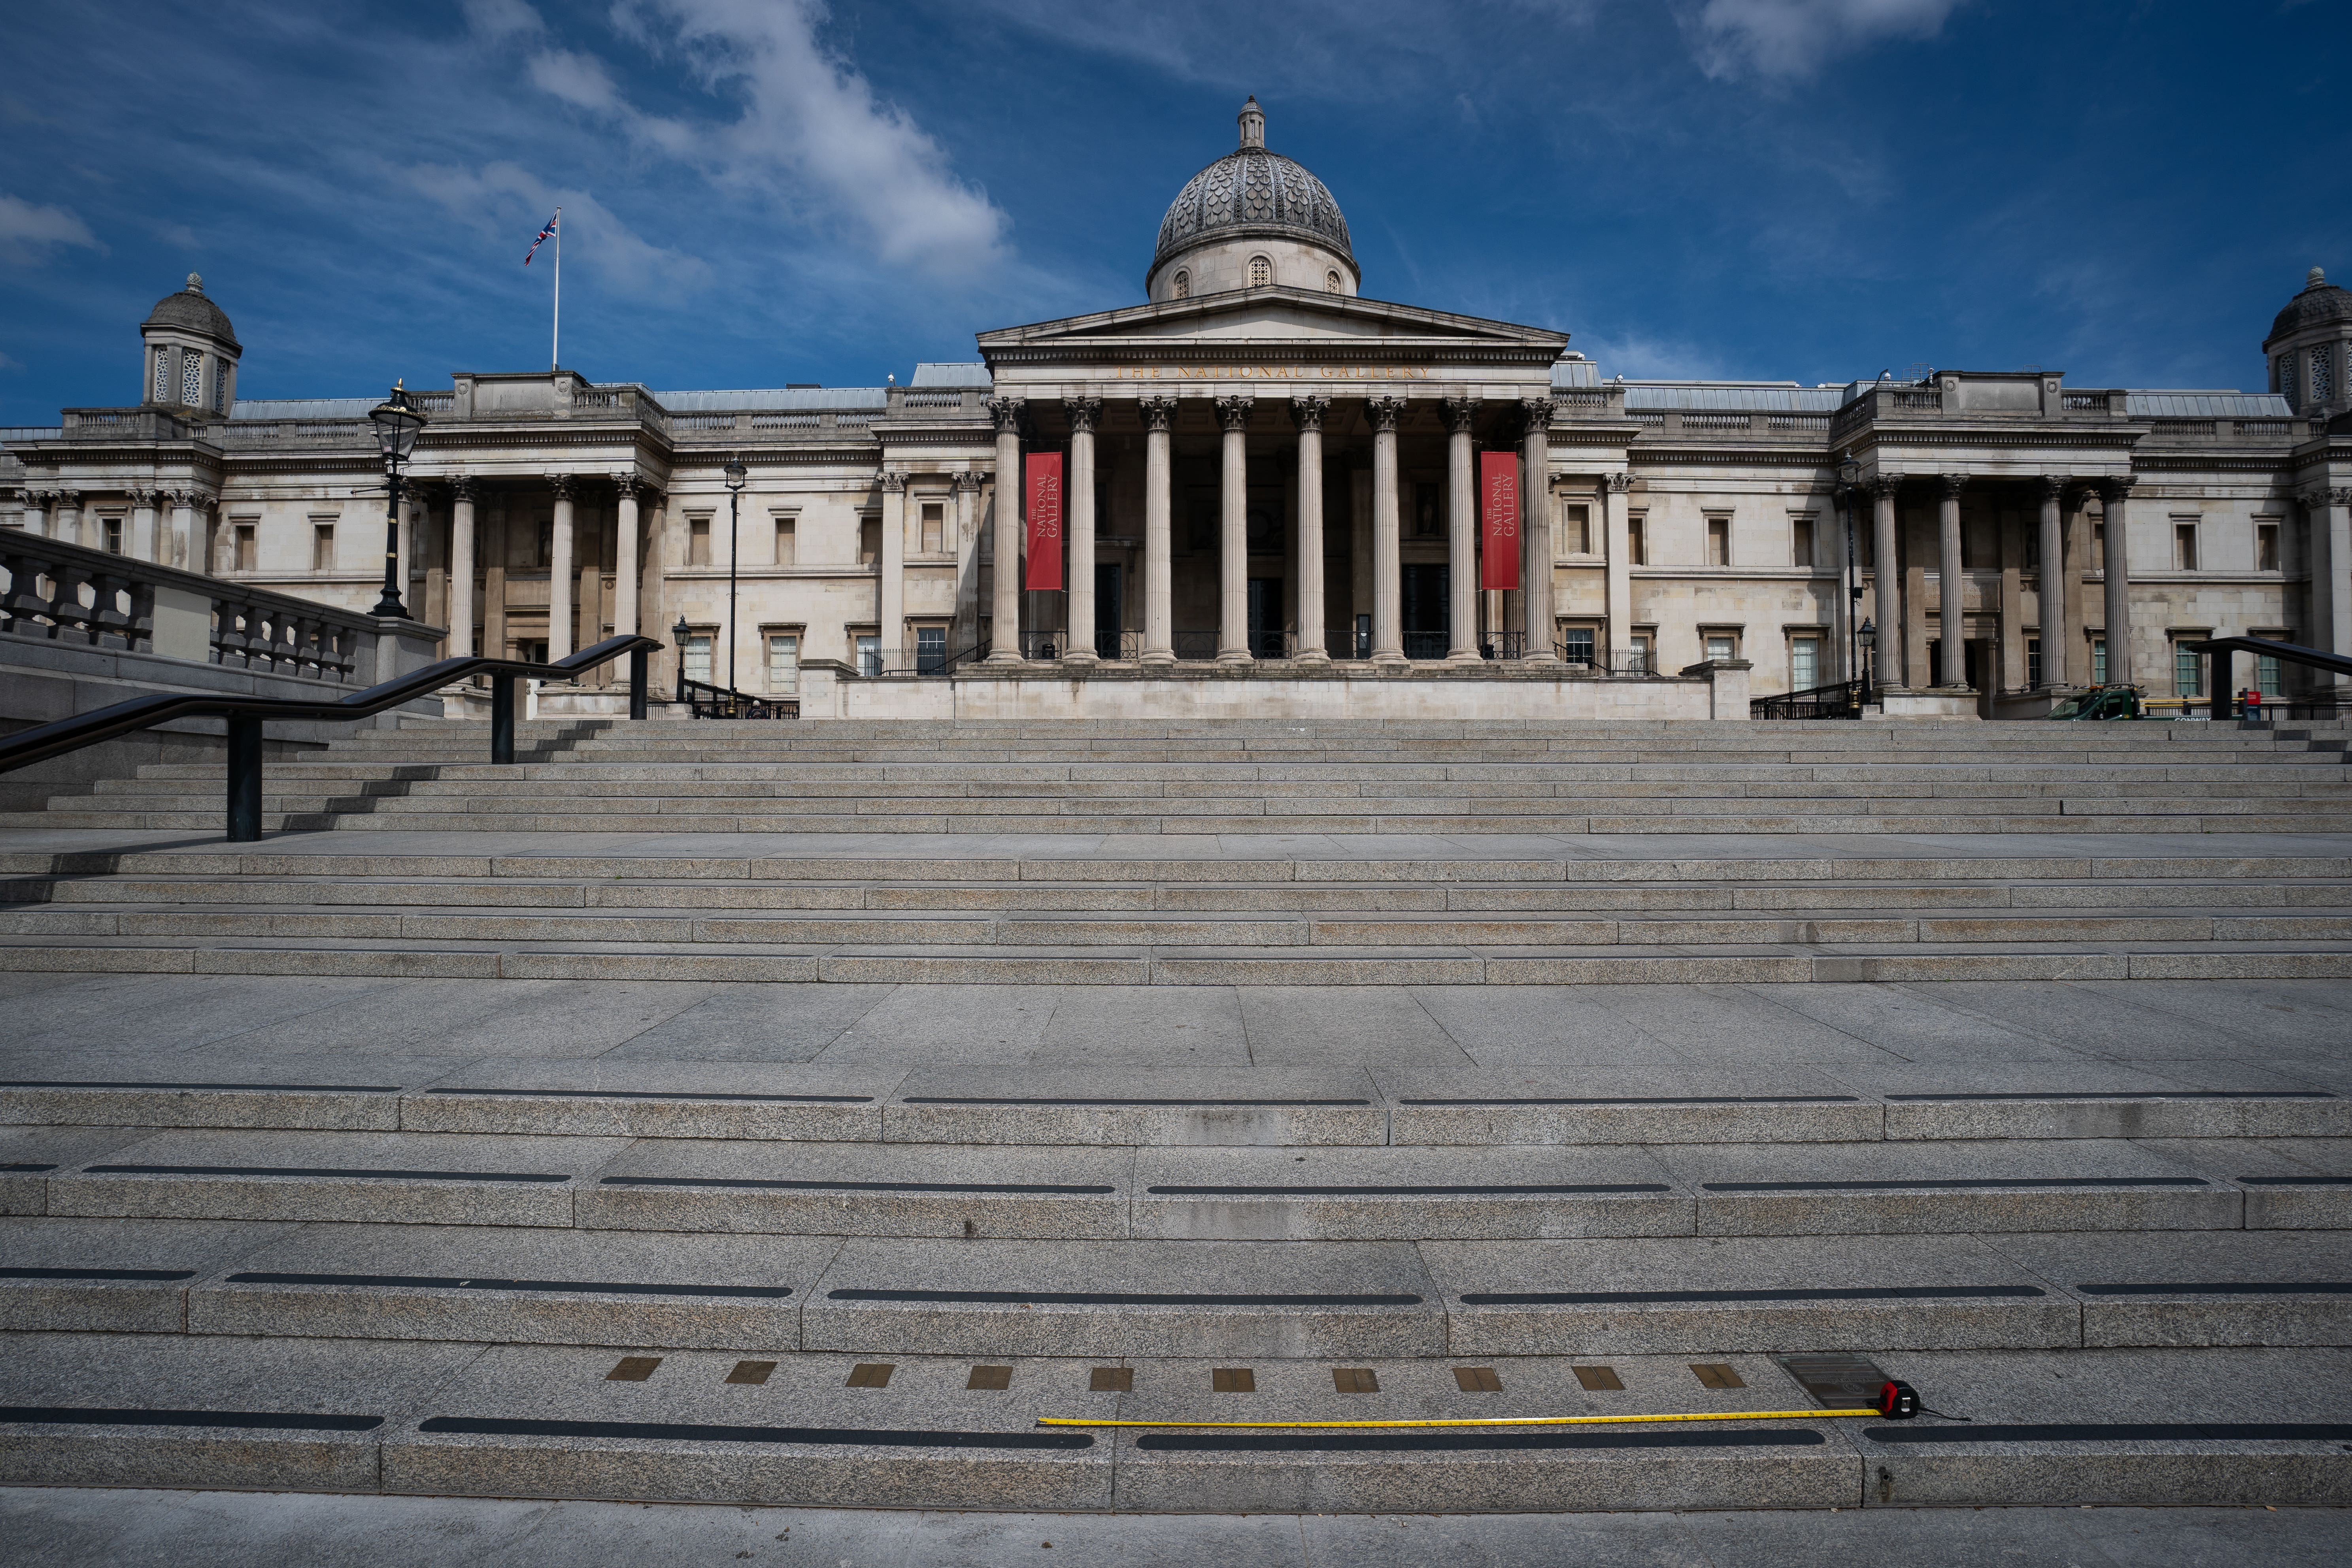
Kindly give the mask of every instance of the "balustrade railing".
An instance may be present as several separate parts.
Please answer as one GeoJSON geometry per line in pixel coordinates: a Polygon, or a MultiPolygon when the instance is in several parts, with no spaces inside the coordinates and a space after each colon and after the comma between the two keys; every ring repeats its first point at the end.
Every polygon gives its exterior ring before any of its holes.
{"type": "Polygon", "coordinates": [[[1812,688],[1750,701],[1750,717],[1756,720],[1860,720],[1868,696],[1864,682],[1856,680],[1812,688]]]}
{"type": "Polygon", "coordinates": [[[65,542],[9,531],[0,534],[0,632],[75,646],[155,653],[158,589],[184,606],[202,602],[210,611],[204,660],[214,664],[346,683],[353,677],[362,639],[377,634],[373,619],[325,605],[165,568],[65,542]]]}

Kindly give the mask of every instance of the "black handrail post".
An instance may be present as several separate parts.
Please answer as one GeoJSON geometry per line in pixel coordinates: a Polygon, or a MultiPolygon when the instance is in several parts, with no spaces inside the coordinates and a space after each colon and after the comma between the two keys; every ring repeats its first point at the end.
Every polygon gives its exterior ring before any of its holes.
{"type": "Polygon", "coordinates": [[[514,760],[514,697],[515,677],[510,673],[493,673],[492,681],[492,706],[490,721],[491,759],[492,764],[511,764],[514,760]]]}
{"type": "Polygon", "coordinates": [[[2231,718],[2231,699],[2234,672],[2234,655],[2232,650],[2217,647],[2211,650],[2209,679],[2210,683],[2210,719],[2213,721],[2221,721],[2231,718]]]}
{"type": "Polygon", "coordinates": [[[258,841],[262,837],[263,783],[263,719],[257,714],[233,713],[227,717],[226,801],[227,839],[233,842],[258,841]]]}
{"type": "Polygon", "coordinates": [[[648,656],[645,648],[639,647],[632,650],[629,656],[629,673],[630,693],[629,718],[633,721],[645,721],[647,716],[647,703],[646,689],[648,656]]]}

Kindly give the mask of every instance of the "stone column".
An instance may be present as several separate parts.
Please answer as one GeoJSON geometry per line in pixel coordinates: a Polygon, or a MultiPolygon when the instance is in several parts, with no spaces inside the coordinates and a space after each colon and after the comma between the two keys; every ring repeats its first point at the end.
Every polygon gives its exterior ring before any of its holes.
{"type": "Polygon", "coordinates": [[[1473,437],[1478,400],[1467,396],[1445,399],[1443,407],[1447,425],[1447,516],[1449,548],[1449,646],[1446,657],[1450,662],[1475,663],[1480,660],[1476,618],[1478,530],[1483,509],[1479,506],[1473,437]]]}
{"type": "Polygon", "coordinates": [[[2099,484],[2104,508],[2105,628],[2107,680],[2111,685],[2132,682],[2130,581],[2127,543],[2127,498],[2137,476],[2105,479],[2099,484]]]}
{"type": "Polygon", "coordinates": [[[1097,661],[1096,533],[1095,433],[1102,405],[1099,397],[1081,396],[1063,400],[1071,427],[1069,460],[1065,496],[1067,550],[1066,662],[1085,665],[1097,661]]]}
{"type": "Polygon", "coordinates": [[[410,620],[421,620],[421,605],[413,591],[412,578],[415,556],[415,545],[425,513],[424,502],[412,489],[402,501],[394,562],[396,584],[401,603],[408,608],[410,620]]]}
{"type": "Polygon", "coordinates": [[[977,641],[979,613],[978,586],[978,500],[983,476],[970,468],[954,474],[954,548],[959,564],[950,654],[959,654],[977,641]]]}
{"type": "Polygon", "coordinates": [[[53,505],[55,492],[38,488],[25,488],[18,490],[18,497],[23,507],[23,530],[30,538],[47,538],[49,508],[53,505]]]}
{"type": "Polygon", "coordinates": [[[1401,539],[1397,438],[1396,426],[1406,406],[1404,398],[1380,395],[1367,401],[1367,416],[1374,428],[1372,479],[1372,535],[1373,578],[1371,659],[1379,663],[1402,664],[1401,539]]]}
{"type": "Polygon", "coordinates": [[[1247,602],[1246,433],[1254,401],[1246,395],[1226,395],[1214,400],[1222,430],[1219,575],[1219,631],[1218,663],[1249,663],[1255,651],[1249,647],[1247,602]]]}
{"type": "Polygon", "coordinates": [[[451,658],[465,657],[475,653],[474,595],[477,483],[470,477],[459,476],[451,480],[452,505],[447,652],[451,658]]]}
{"type": "Polygon", "coordinates": [[[1139,399],[1139,411],[1147,432],[1144,506],[1144,591],[1143,641],[1139,662],[1149,667],[1174,664],[1172,643],[1171,514],[1171,428],[1177,406],[1175,398],[1161,396],[1139,399]]]}
{"type": "Polygon", "coordinates": [[[904,571],[907,471],[885,468],[879,476],[882,491],[877,620],[880,654],[887,667],[904,647],[904,571]]]}
{"type": "Polygon", "coordinates": [[[55,492],[53,537],[61,542],[76,543],[85,548],[96,548],[94,541],[87,535],[89,524],[82,510],[82,492],[75,489],[62,489],[55,492]]]}
{"type": "Polygon", "coordinates": [[[1549,399],[1523,399],[1521,405],[1524,422],[1520,522],[1523,556],[1524,658],[1530,662],[1557,662],[1553,605],[1554,553],[1551,538],[1549,474],[1549,430],[1554,405],[1549,399]]]}
{"type": "Polygon", "coordinates": [[[1021,471],[1022,452],[1020,428],[1025,405],[1022,398],[996,397],[987,403],[995,428],[994,563],[992,599],[992,649],[987,662],[999,665],[1020,662],[1021,471]]]}
{"type": "Polygon", "coordinates": [[[2067,684],[2070,644],[2066,600],[2062,500],[2065,486],[2064,479],[2045,476],[2038,481],[2039,508],[2038,531],[2040,559],[2038,591],[2042,675],[2044,687],[2067,684]]]}
{"type": "Polygon", "coordinates": [[[126,542],[126,550],[133,558],[161,565],[170,565],[170,542],[167,537],[159,537],[157,530],[157,491],[148,489],[133,489],[127,493],[133,510],[131,521],[131,537],[126,542]]]}
{"type": "Polygon", "coordinates": [[[614,563],[615,604],[614,630],[616,636],[636,634],[640,622],[640,592],[639,563],[641,533],[640,496],[643,486],[639,475],[634,469],[615,477],[618,496],[614,563]]]}
{"type": "Polygon", "coordinates": [[[550,476],[549,482],[554,492],[549,576],[548,645],[547,657],[550,663],[572,652],[573,535],[573,482],[569,475],[550,476]]]}
{"type": "Polygon", "coordinates": [[[1330,661],[1327,643],[1328,600],[1323,510],[1324,492],[1322,427],[1328,405],[1328,397],[1303,394],[1291,398],[1291,413],[1298,432],[1297,482],[1297,661],[1319,665],[1330,661]]]}
{"type": "MultiPolygon", "coordinates": [[[[2352,657],[2352,487],[2315,489],[2304,497],[2310,521],[2310,569],[2315,591],[2324,585],[2325,593],[2314,592],[2314,646],[2324,651],[2352,657]]],[[[2334,680],[2340,689],[2344,678],[2319,676],[2320,684],[2334,680]]]]}
{"type": "Polygon", "coordinates": [[[1612,672],[1631,668],[1635,652],[1630,588],[1631,542],[1628,515],[1629,492],[1633,477],[1628,472],[1612,472],[1602,477],[1606,560],[1605,608],[1607,618],[1607,643],[1601,654],[1612,672]]]}
{"type": "Polygon", "coordinates": [[[1873,660],[1878,685],[1899,688],[1907,687],[1908,631],[1905,618],[1902,567],[1897,529],[1896,494],[1902,479],[1898,475],[1878,474],[1866,482],[1874,500],[1873,544],[1873,607],[1876,623],[1877,645],[1873,660]]]}
{"type": "Polygon", "coordinates": [[[1939,475],[1938,545],[1938,634],[1941,656],[1934,679],[1939,687],[1965,686],[1965,580],[1963,575],[1959,495],[1966,483],[1966,475],[1939,475]]]}

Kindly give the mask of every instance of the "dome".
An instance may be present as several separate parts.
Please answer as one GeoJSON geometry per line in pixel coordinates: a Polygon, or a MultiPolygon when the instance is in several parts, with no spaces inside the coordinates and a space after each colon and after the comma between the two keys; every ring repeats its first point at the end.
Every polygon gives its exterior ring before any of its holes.
{"type": "Polygon", "coordinates": [[[2281,310],[2264,344],[2266,349],[2272,343],[2303,331],[2352,321],[2352,291],[2326,282],[2323,269],[2314,267],[2308,274],[2305,287],[2281,310]]]}
{"type": "Polygon", "coordinates": [[[226,342],[230,349],[242,351],[225,311],[203,293],[201,275],[191,273],[185,289],[159,300],[142,327],[161,326],[177,328],[212,336],[226,342]]]}
{"type": "Polygon", "coordinates": [[[1255,237],[1298,241],[1329,253],[1356,275],[1348,225],[1328,188],[1295,160],[1268,151],[1264,144],[1264,116],[1253,97],[1241,113],[1242,145],[1199,171],[1183,185],[1163,218],[1150,270],[1155,274],[1171,258],[1202,245],[1255,237]]]}

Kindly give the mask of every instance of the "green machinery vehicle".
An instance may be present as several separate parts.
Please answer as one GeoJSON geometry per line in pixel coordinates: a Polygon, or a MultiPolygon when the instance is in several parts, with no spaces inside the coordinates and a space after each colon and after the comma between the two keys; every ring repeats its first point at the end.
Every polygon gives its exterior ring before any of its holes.
{"type": "Polygon", "coordinates": [[[2099,686],[2054,703],[2046,717],[2051,720],[2136,720],[2147,717],[2140,689],[2128,685],[2099,686]]]}

